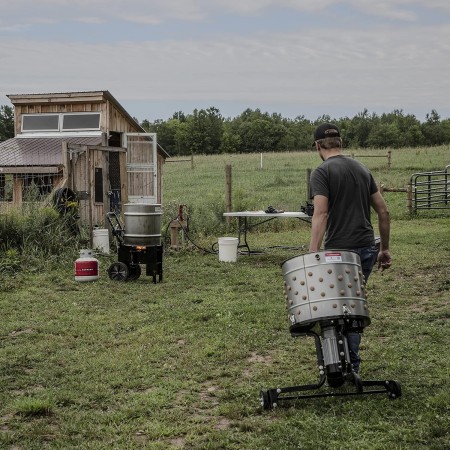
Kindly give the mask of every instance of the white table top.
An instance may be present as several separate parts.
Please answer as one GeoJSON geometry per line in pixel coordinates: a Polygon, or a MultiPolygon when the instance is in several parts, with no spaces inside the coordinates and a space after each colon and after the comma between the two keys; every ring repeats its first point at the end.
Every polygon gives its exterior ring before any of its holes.
{"type": "Polygon", "coordinates": [[[271,213],[266,213],[262,211],[247,211],[231,212],[223,213],[223,216],[228,217],[277,217],[305,218],[312,218],[305,213],[301,212],[293,212],[271,213]]]}

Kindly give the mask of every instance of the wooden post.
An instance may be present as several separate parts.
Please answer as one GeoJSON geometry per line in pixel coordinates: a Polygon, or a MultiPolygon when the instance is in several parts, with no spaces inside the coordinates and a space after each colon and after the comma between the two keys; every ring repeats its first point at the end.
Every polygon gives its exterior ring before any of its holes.
{"type": "Polygon", "coordinates": [[[391,166],[391,150],[389,150],[387,155],[388,161],[388,168],[392,167],[391,166]]]}
{"type": "MultiPolygon", "coordinates": [[[[225,194],[225,211],[228,212],[232,212],[232,166],[230,165],[226,165],[225,168],[226,187],[225,194]]],[[[231,218],[230,217],[226,217],[226,222],[229,226],[231,218]]]]}
{"type": "Polygon", "coordinates": [[[68,146],[66,141],[62,141],[62,151],[63,171],[63,178],[67,180],[70,171],[69,164],[68,146]]]}
{"type": "Polygon", "coordinates": [[[89,229],[89,240],[90,246],[89,248],[93,249],[93,229],[92,225],[93,211],[93,201],[94,195],[93,197],[92,180],[92,170],[90,162],[90,154],[89,147],[87,146],[85,147],[86,161],[86,172],[88,188],[87,191],[88,211],[89,225],[88,223],[89,229]]]}
{"type": "Polygon", "coordinates": [[[412,185],[410,184],[408,184],[406,189],[407,191],[407,207],[410,213],[414,212],[413,211],[412,190],[412,185]]]}
{"type": "Polygon", "coordinates": [[[191,156],[191,169],[194,169],[194,155],[192,151],[191,156]]]}
{"type": "Polygon", "coordinates": [[[186,220],[182,220],[178,219],[171,222],[170,226],[171,232],[171,240],[170,238],[171,243],[170,247],[176,250],[181,248],[181,247],[178,240],[178,236],[180,229],[182,233],[182,242],[184,245],[184,229],[187,225],[187,224],[186,220]]]}
{"type": "Polygon", "coordinates": [[[178,240],[178,234],[180,227],[181,229],[181,224],[177,221],[173,221],[170,225],[171,231],[171,243],[170,247],[173,249],[179,249],[180,247],[178,240]]]}
{"type": "Polygon", "coordinates": [[[23,196],[23,180],[19,175],[15,174],[13,177],[13,205],[18,207],[22,206],[23,196]]]}

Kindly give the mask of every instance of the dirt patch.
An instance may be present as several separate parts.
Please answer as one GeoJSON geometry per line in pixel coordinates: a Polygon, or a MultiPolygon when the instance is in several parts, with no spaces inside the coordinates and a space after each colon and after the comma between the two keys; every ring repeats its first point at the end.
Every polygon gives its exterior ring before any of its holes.
{"type": "Polygon", "coordinates": [[[206,383],[203,390],[199,392],[200,398],[203,401],[210,401],[216,403],[218,403],[215,395],[213,394],[219,390],[219,386],[207,383],[206,383]]]}
{"type": "Polygon", "coordinates": [[[10,431],[10,429],[9,424],[8,424],[13,417],[13,414],[7,414],[7,415],[0,417],[0,432],[6,432],[10,431]]]}
{"type": "Polygon", "coordinates": [[[252,376],[253,370],[253,366],[252,365],[256,363],[261,364],[268,366],[272,364],[273,360],[272,356],[268,355],[262,355],[256,352],[251,352],[250,356],[247,358],[247,362],[250,366],[244,369],[242,373],[243,377],[247,378],[251,378],[252,376]]]}
{"type": "Polygon", "coordinates": [[[262,363],[268,365],[272,363],[273,362],[273,358],[269,355],[264,356],[259,354],[256,352],[252,352],[249,358],[247,358],[247,361],[250,363],[262,363]]]}
{"type": "Polygon", "coordinates": [[[221,430],[225,430],[229,428],[231,423],[232,422],[228,419],[224,417],[220,417],[219,420],[214,427],[216,429],[221,430]]]}
{"type": "Polygon", "coordinates": [[[31,328],[26,328],[28,329],[19,330],[15,330],[9,333],[8,336],[13,337],[19,336],[23,334],[31,334],[35,332],[35,330],[31,328]]]}
{"type": "Polygon", "coordinates": [[[185,439],[182,437],[178,437],[176,438],[171,439],[168,441],[173,447],[180,448],[184,448],[185,446],[185,439]]]}
{"type": "Polygon", "coordinates": [[[142,444],[142,445],[147,443],[148,442],[148,438],[144,431],[139,431],[134,434],[133,438],[137,443],[142,444]]]}

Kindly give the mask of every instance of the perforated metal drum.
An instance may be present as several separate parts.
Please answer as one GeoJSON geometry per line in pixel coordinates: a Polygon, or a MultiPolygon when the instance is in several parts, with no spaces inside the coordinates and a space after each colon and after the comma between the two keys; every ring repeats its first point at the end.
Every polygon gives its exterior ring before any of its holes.
{"type": "Polygon", "coordinates": [[[349,251],[327,250],[327,251],[309,253],[286,260],[282,265],[282,270],[284,278],[284,290],[291,330],[296,332],[311,328],[317,322],[323,322],[331,319],[344,318],[354,320],[359,320],[362,327],[369,325],[370,321],[359,254],[349,251]]]}

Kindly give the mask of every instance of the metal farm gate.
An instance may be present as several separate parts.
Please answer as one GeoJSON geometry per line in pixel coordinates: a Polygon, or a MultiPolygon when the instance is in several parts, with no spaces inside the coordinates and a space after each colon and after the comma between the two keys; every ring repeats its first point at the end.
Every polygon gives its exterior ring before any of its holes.
{"type": "Polygon", "coordinates": [[[450,165],[447,165],[444,170],[440,171],[416,173],[411,176],[410,183],[412,190],[413,210],[416,211],[420,209],[450,209],[450,165]]]}

